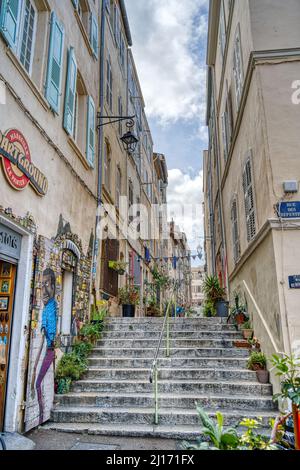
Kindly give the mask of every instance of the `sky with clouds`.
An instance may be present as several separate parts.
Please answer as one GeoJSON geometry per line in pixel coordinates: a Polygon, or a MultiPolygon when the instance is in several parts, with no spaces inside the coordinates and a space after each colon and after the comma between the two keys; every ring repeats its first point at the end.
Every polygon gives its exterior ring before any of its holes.
{"type": "Polygon", "coordinates": [[[146,111],[154,141],[154,150],[166,155],[169,172],[168,202],[172,213],[177,213],[176,221],[187,234],[191,249],[195,251],[199,245],[203,245],[203,223],[201,210],[203,199],[202,189],[203,185],[202,160],[203,150],[207,148],[207,132],[205,124],[206,94],[206,50],[208,11],[208,0],[125,0],[133,41],[133,52],[146,105],[146,111]],[[182,204],[188,204],[184,214],[176,209],[182,204]]]}

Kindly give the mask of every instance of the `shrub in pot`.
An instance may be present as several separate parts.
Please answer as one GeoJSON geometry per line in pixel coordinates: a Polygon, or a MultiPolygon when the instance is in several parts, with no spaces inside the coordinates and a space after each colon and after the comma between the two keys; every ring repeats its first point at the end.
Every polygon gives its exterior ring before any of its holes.
{"type": "Polygon", "coordinates": [[[244,305],[240,305],[239,300],[239,295],[235,295],[235,304],[233,308],[231,308],[229,318],[233,318],[233,319],[236,324],[237,325],[241,325],[248,321],[247,311],[247,307],[244,305]]]}
{"type": "Polygon", "coordinates": [[[206,304],[214,306],[211,310],[211,317],[214,311],[217,317],[228,317],[228,302],[224,299],[226,299],[226,290],[220,286],[220,282],[217,276],[206,276],[203,285],[203,291],[205,295],[206,304]]]}
{"type": "Polygon", "coordinates": [[[119,290],[118,298],[119,300],[119,304],[122,305],[123,315],[123,317],[134,317],[135,315],[135,308],[139,303],[139,289],[133,286],[126,286],[120,289],[119,290]]]}
{"type": "Polygon", "coordinates": [[[248,361],[248,369],[255,371],[256,371],[257,378],[259,382],[265,384],[269,382],[269,373],[267,370],[267,360],[265,355],[261,352],[252,352],[248,361]]]}
{"type": "Polygon", "coordinates": [[[295,449],[300,451],[300,358],[293,355],[290,356],[283,354],[282,358],[273,354],[271,362],[277,371],[276,375],[281,378],[281,392],[273,397],[275,401],[282,399],[289,399],[292,405],[292,406],[295,440],[295,449]]]}

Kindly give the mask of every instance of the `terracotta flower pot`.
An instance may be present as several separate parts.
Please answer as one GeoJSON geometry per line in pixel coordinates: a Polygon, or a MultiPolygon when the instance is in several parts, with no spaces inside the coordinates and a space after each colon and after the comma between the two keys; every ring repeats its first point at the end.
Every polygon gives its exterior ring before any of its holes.
{"type": "Polygon", "coordinates": [[[250,349],[251,347],[251,345],[247,342],[249,341],[243,340],[236,340],[238,341],[234,341],[234,346],[238,348],[246,348],[250,349]]]}
{"type": "Polygon", "coordinates": [[[295,449],[299,451],[300,449],[300,408],[293,404],[293,408],[292,406],[293,412],[294,429],[295,439],[295,449]]]}
{"type": "Polygon", "coordinates": [[[256,375],[259,382],[263,384],[268,384],[269,382],[269,374],[268,370],[265,370],[260,369],[256,370],[256,375]]]}
{"type": "Polygon", "coordinates": [[[243,331],[244,340],[245,339],[251,339],[251,338],[253,335],[253,330],[251,329],[245,329],[241,331],[243,331]]]}
{"type": "Polygon", "coordinates": [[[235,320],[238,325],[240,325],[244,323],[245,323],[246,319],[246,318],[245,314],[241,312],[242,313],[238,313],[235,317],[235,320]]]}

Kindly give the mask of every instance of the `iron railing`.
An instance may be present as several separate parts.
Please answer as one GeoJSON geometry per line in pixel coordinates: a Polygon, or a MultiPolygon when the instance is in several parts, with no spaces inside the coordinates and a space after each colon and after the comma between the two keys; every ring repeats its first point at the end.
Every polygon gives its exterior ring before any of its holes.
{"type": "Polygon", "coordinates": [[[176,316],[176,299],[174,295],[176,288],[176,282],[173,288],[169,302],[168,302],[161,331],[152,366],[150,373],[150,383],[154,385],[154,422],[157,426],[159,421],[158,400],[158,357],[161,346],[162,340],[164,335],[165,327],[167,332],[166,339],[166,356],[170,358],[170,309],[172,304],[174,304],[175,310],[175,318],[176,316]]]}

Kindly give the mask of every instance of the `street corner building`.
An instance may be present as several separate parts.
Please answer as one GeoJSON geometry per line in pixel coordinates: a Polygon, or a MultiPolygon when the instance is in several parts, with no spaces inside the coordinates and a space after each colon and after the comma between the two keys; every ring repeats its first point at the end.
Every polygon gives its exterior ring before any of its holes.
{"type": "Polygon", "coordinates": [[[97,181],[96,112],[99,101],[99,34],[98,21],[101,5],[93,1],[16,0],[0,2],[0,186],[0,431],[26,431],[49,419],[54,393],[54,361],[58,359],[77,333],[79,322],[84,322],[89,310],[92,257],[95,232],[95,217],[97,205],[97,181]]]}
{"type": "MultiPolygon", "coordinates": [[[[222,283],[229,291],[231,301],[238,294],[240,302],[247,305],[253,323],[255,336],[259,338],[263,350],[268,357],[278,352],[300,352],[299,282],[300,253],[299,244],[300,209],[299,186],[300,174],[299,151],[299,121],[300,117],[299,90],[295,81],[299,80],[300,48],[300,33],[298,25],[300,6],[299,1],[259,0],[242,1],[210,0],[210,7],[207,58],[208,69],[207,96],[207,124],[209,128],[209,150],[204,152],[205,238],[208,273],[218,275],[222,283]]],[[[271,370],[272,382],[278,389],[279,383],[271,370]]]]}

